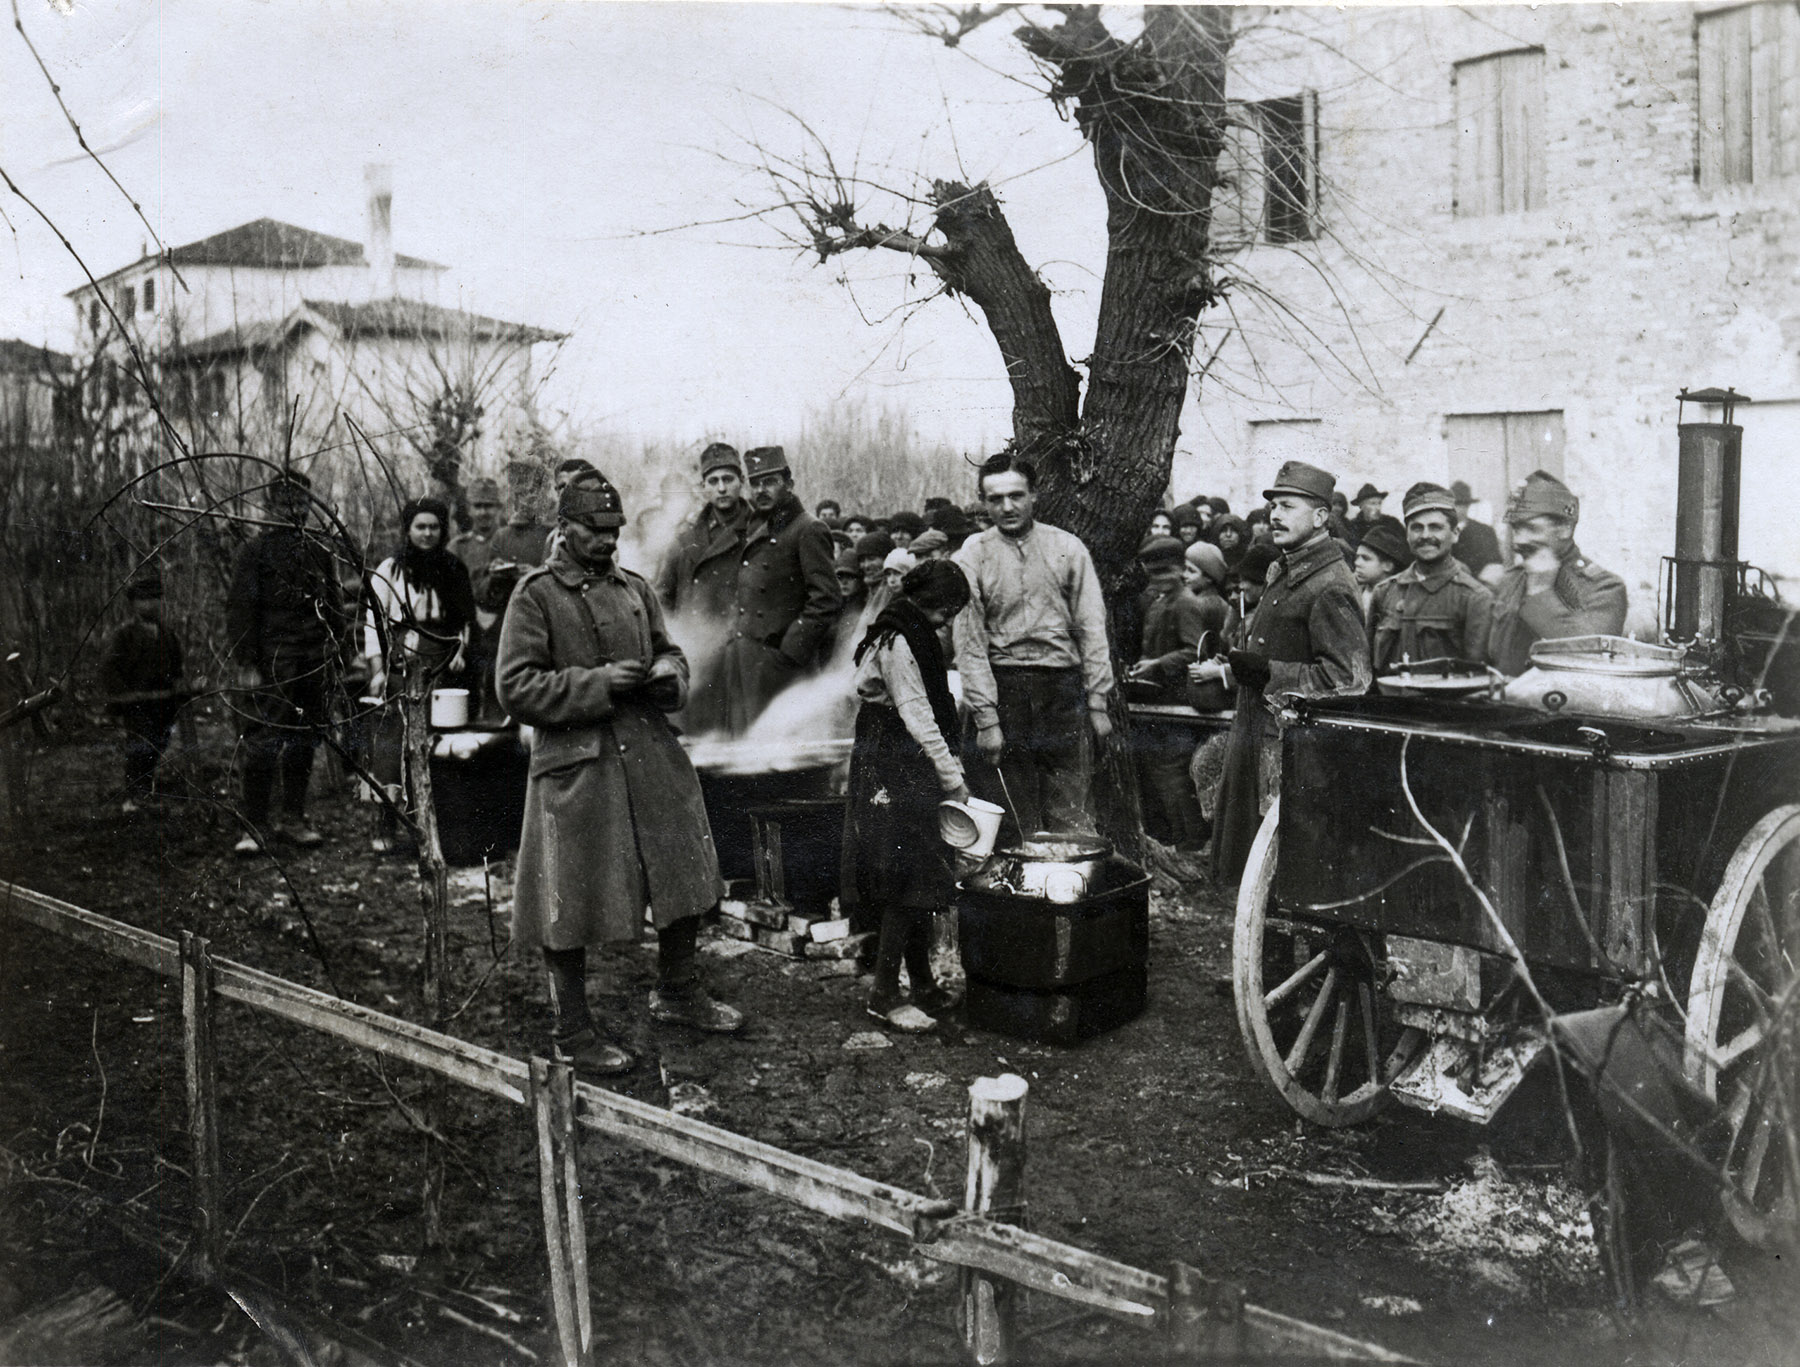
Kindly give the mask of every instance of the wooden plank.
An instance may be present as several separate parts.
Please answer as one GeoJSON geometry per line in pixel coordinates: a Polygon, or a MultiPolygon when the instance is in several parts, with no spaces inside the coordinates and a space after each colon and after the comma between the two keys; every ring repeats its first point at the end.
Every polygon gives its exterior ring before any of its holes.
{"type": "Polygon", "coordinates": [[[203,1269],[217,1271],[223,1250],[223,1184],[218,1136],[217,1061],[213,1023],[213,979],[208,940],[183,930],[180,947],[180,977],[183,1029],[183,1047],[195,1247],[203,1269]]]}
{"type": "Polygon", "coordinates": [[[526,1102],[528,1066],[520,1060],[223,959],[213,960],[219,995],[439,1074],[468,1087],[522,1105],[526,1102]]]}
{"type": "Polygon", "coordinates": [[[865,1222],[911,1237],[930,1219],[944,1219],[956,1211],[955,1203],[926,1198],[774,1147],[579,1081],[576,1086],[577,1121],[589,1128],[710,1173],[748,1185],[836,1219],[865,1222]]]}
{"type": "Polygon", "coordinates": [[[0,882],[0,910],[26,923],[134,963],[166,977],[175,978],[180,972],[179,948],[174,940],[133,927],[12,883],[0,882]]]}

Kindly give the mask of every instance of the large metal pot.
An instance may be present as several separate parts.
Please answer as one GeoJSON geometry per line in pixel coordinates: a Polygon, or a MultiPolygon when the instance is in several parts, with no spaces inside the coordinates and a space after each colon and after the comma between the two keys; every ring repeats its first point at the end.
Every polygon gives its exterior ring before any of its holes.
{"type": "Polygon", "coordinates": [[[1066,906],[1083,900],[1099,878],[1111,853],[1110,844],[1093,837],[1041,833],[1036,837],[995,853],[968,881],[969,888],[1039,899],[1066,906]]]}

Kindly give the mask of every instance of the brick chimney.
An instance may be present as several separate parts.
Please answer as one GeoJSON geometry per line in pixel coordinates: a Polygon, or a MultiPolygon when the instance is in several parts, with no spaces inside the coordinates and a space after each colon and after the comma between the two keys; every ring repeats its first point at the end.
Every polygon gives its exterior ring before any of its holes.
{"type": "Polygon", "coordinates": [[[370,297],[378,301],[396,297],[395,260],[392,237],[392,165],[372,162],[364,167],[368,219],[366,253],[371,268],[370,297]]]}

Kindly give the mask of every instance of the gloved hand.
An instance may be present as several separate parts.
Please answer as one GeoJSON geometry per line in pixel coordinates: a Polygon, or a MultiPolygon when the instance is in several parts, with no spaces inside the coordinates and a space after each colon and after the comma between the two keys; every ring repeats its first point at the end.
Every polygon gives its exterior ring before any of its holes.
{"type": "Polygon", "coordinates": [[[1235,681],[1259,693],[1265,688],[1271,677],[1271,668],[1269,659],[1261,653],[1242,650],[1233,650],[1228,653],[1228,662],[1235,681]]]}

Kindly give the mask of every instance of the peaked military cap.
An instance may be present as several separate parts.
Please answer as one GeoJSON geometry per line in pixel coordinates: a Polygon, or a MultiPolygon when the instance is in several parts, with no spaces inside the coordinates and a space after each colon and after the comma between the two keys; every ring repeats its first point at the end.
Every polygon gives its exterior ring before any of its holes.
{"type": "Polygon", "coordinates": [[[729,469],[742,475],[742,469],[738,451],[728,443],[714,442],[708,444],[701,454],[699,462],[699,474],[702,479],[714,469],[729,469]]]}
{"type": "Polygon", "coordinates": [[[1445,511],[1454,514],[1457,504],[1452,492],[1437,484],[1429,482],[1418,482],[1408,488],[1403,497],[1403,519],[1409,521],[1417,513],[1433,510],[1445,511]]]}
{"type": "Polygon", "coordinates": [[[1294,460],[1283,463],[1272,486],[1263,491],[1263,498],[1271,499],[1280,494],[1295,494],[1314,499],[1328,505],[1335,490],[1335,477],[1322,469],[1301,461],[1294,460]]]}
{"type": "Polygon", "coordinates": [[[1572,523],[1579,518],[1579,500],[1561,480],[1541,469],[1530,474],[1514,493],[1508,503],[1506,520],[1510,526],[1527,521],[1534,516],[1547,515],[1572,523]]]}
{"type": "Polygon", "coordinates": [[[777,472],[791,473],[783,448],[778,445],[749,449],[744,455],[744,466],[746,478],[752,480],[766,474],[777,472]]]}
{"type": "Polygon", "coordinates": [[[467,498],[470,503],[500,503],[500,490],[497,482],[490,478],[480,478],[471,482],[467,487],[467,498]]]}
{"type": "Polygon", "coordinates": [[[558,499],[558,515],[565,520],[576,521],[594,529],[617,529],[625,524],[620,497],[616,488],[598,470],[580,476],[565,487],[558,499]]]}

